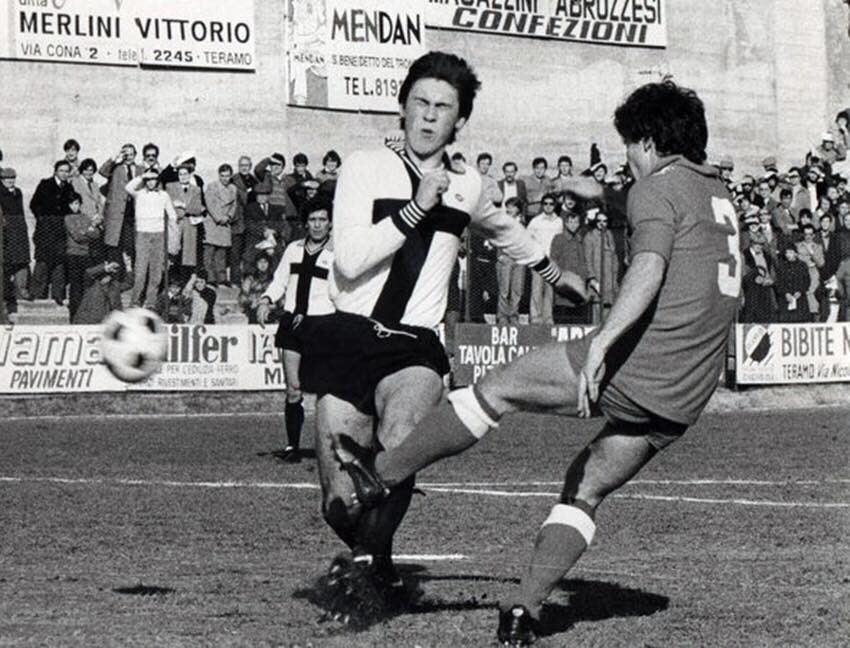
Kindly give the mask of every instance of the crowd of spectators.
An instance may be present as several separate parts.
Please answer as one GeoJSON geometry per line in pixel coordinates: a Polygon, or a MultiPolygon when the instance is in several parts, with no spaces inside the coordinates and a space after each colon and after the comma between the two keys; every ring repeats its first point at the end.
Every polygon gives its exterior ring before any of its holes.
{"type": "Polygon", "coordinates": [[[52,174],[39,182],[28,203],[35,223],[31,234],[25,212],[25,198],[13,167],[0,165],[0,212],[3,224],[4,303],[14,313],[20,300],[53,299],[58,305],[66,305],[71,323],[99,323],[109,311],[122,306],[121,294],[129,291],[129,304],[157,310],[169,323],[214,323],[217,292],[227,286],[250,317],[256,298],[267,284],[287,243],[305,234],[300,217],[301,206],[321,192],[333,195],[341,158],[333,149],[324,156],[322,170],[314,177],[308,169],[309,160],[302,152],[293,157],[294,170],[286,173],[286,157],[276,152],[254,165],[250,157],[240,156],[235,169],[228,163],[219,164],[216,178],[206,181],[196,172],[197,158],[191,151],[179,154],[168,164],[161,163],[159,146],[151,142],[142,147],[141,163],[134,144],[127,144],[99,166],[93,158],[80,159],[80,142],[71,138],[64,144],[64,156],[53,164],[52,174]]]}
{"type": "MultiPolygon", "coordinates": [[[[254,164],[248,155],[218,166],[216,178],[206,180],[198,175],[196,155],[186,151],[163,165],[157,144],[146,143],[139,162],[135,145],[127,144],[100,165],[90,157],[80,159],[81,145],[72,138],[64,144],[64,156],[53,164],[52,174],[39,182],[28,202],[36,226],[31,234],[24,210],[25,200],[12,166],[0,166],[0,212],[3,222],[4,299],[13,313],[19,300],[48,299],[67,306],[71,323],[96,323],[121,303],[121,292],[130,292],[129,303],[155,309],[170,323],[214,323],[217,291],[226,285],[238,294],[236,301],[250,321],[287,243],[305,235],[300,211],[320,191],[332,197],[342,160],[332,149],[323,156],[321,171],[313,175],[303,152],[293,156],[291,173],[284,155],[276,152],[254,164]]],[[[550,174],[546,158],[533,158],[529,175],[520,176],[517,162],[504,162],[499,179],[492,172],[493,156],[483,152],[475,159],[486,197],[527,228],[559,265],[583,276],[591,290],[592,304],[576,304],[553,294],[551,287],[474,234],[468,234],[454,274],[447,319],[509,323],[599,323],[612,305],[628,261],[628,241],[624,202],[608,198],[626,191],[632,180],[626,164],[610,171],[593,144],[588,167],[575,174],[571,157],[563,154],[550,174]],[[588,199],[587,183],[599,185],[594,197],[588,199]]],[[[847,321],[850,316],[850,214],[849,109],[839,113],[832,128],[794,165],[781,172],[773,156],[764,158],[760,172],[734,180],[734,162],[726,156],[715,163],[734,197],[740,232],[743,290],[740,322],[774,322],[847,321]]],[[[451,162],[461,171],[466,158],[455,152],[451,162]]]]}

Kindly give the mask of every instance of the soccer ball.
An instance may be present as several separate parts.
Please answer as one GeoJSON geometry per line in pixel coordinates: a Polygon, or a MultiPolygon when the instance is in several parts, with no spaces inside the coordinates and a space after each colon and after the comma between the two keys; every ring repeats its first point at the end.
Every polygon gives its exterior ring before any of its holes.
{"type": "Polygon", "coordinates": [[[166,358],[168,338],[165,325],[157,314],[144,308],[133,308],[126,311],[114,311],[107,316],[103,323],[103,333],[101,341],[101,352],[104,363],[111,373],[121,380],[130,383],[140,382],[152,375],[166,358]]]}

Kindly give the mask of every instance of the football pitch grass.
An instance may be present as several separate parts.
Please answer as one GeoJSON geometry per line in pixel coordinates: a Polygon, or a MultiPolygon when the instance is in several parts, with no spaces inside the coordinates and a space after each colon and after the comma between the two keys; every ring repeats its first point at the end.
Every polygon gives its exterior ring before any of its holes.
{"type": "MultiPolygon", "coordinates": [[[[321,520],[314,458],[292,466],[258,454],[281,446],[282,420],[278,415],[64,417],[0,420],[0,645],[113,646],[494,646],[497,604],[514,591],[537,530],[556,499],[567,463],[601,423],[515,414],[473,450],[426,470],[418,480],[427,497],[416,497],[394,548],[408,587],[422,590],[412,609],[356,633],[323,618],[315,582],[342,547],[321,520]]],[[[542,646],[848,646],[850,635],[850,409],[822,409],[793,412],[708,415],[599,509],[597,539],[545,607],[542,646]]]]}

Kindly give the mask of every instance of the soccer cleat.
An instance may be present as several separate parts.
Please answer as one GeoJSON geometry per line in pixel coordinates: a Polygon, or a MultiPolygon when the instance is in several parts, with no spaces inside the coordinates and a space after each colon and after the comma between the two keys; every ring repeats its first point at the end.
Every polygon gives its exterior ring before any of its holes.
{"type": "Polygon", "coordinates": [[[292,446],[287,446],[283,449],[274,451],[271,454],[275,457],[287,463],[300,463],[301,459],[301,454],[299,449],[292,446]]]}
{"type": "Polygon", "coordinates": [[[521,605],[515,605],[510,608],[500,612],[497,636],[500,643],[504,645],[515,647],[529,646],[536,641],[539,631],[539,622],[533,618],[528,609],[521,605]]]}
{"type": "Polygon", "coordinates": [[[344,434],[334,436],[333,445],[334,451],[338,461],[354,482],[356,500],[365,508],[374,508],[389,496],[390,490],[375,472],[373,462],[374,457],[371,451],[358,445],[352,438],[344,434]]]}

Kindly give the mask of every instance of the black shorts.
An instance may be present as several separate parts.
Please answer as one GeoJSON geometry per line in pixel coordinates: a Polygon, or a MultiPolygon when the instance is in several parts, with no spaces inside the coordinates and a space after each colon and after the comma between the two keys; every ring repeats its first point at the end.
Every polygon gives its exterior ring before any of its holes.
{"type": "Polygon", "coordinates": [[[283,311],[280,317],[274,340],[276,347],[286,350],[290,350],[300,352],[299,336],[294,334],[294,324],[305,317],[302,315],[295,315],[288,311],[283,311]]]}
{"type": "MultiPolygon", "coordinates": [[[[608,381],[608,376],[601,384],[598,400],[593,405],[593,415],[604,416],[609,423],[626,428],[633,427],[646,437],[647,442],[659,451],[684,434],[688,425],[654,414],[636,402],[619,388],[608,381]]],[[[564,345],[568,360],[576,375],[580,373],[584,365],[593,334],[582,338],[569,341],[564,345]]]]}
{"type": "Polygon", "coordinates": [[[350,403],[363,413],[371,416],[375,415],[375,390],[380,381],[387,376],[408,367],[419,366],[427,367],[442,377],[451,370],[444,348],[435,332],[426,328],[396,324],[385,325],[373,319],[343,312],[322,316],[307,316],[299,321],[295,320],[284,336],[286,348],[294,348],[302,354],[299,374],[302,390],[320,396],[330,394],[350,403]]]}

